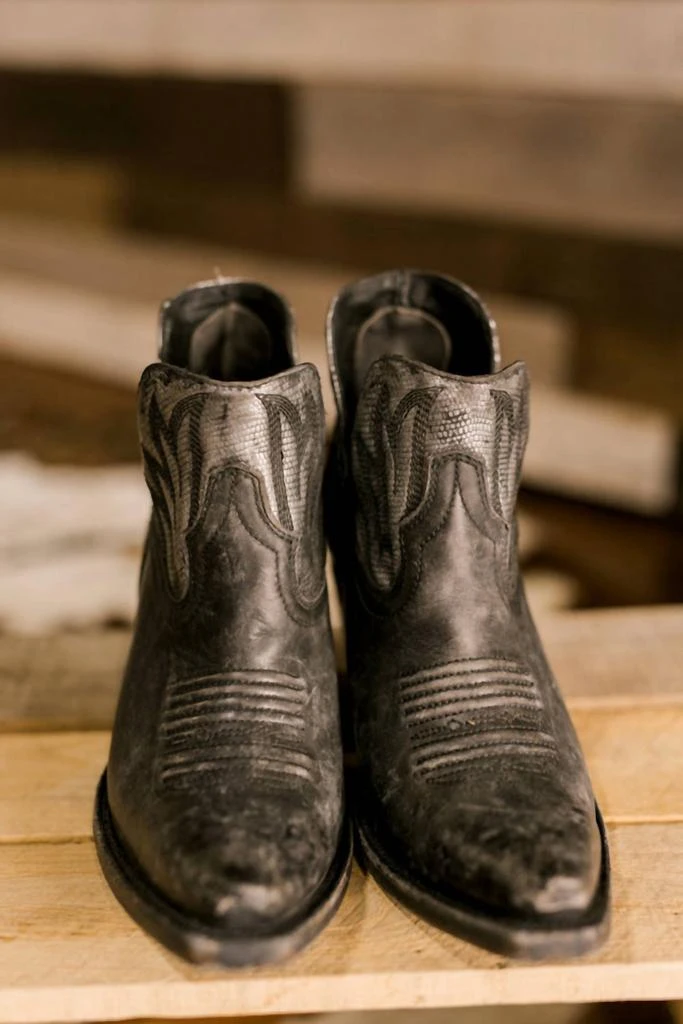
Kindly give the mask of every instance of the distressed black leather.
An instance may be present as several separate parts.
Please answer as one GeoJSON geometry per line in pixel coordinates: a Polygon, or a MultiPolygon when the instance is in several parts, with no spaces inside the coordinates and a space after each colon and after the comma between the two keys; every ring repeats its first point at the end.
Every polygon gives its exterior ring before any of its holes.
{"type": "Polygon", "coordinates": [[[343,824],[342,764],[336,675],[325,588],[321,496],[324,449],[324,418],[318,374],[312,365],[294,365],[289,312],[278,296],[257,284],[229,281],[190,288],[163,309],[161,360],[145,369],[139,387],[139,425],[144,471],[154,504],[141,575],[139,612],[117,712],[106,779],[108,855],[116,846],[141,893],[136,905],[119,876],[115,890],[134,915],[163,942],[189,958],[235,964],[277,959],[309,940],[340,899],[347,875],[348,847],[343,824]]]}
{"type": "Polygon", "coordinates": [[[497,951],[534,957],[592,949],[605,934],[607,862],[591,787],[577,739],[529,612],[517,560],[515,507],[528,426],[529,381],[523,363],[499,371],[496,330],[474,294],[447,278],[407,271],[395,271],[356,283],[343,290],[330,311],[328,345],[339,418],[326,480],[328,526],[346,618],[348,672],[354,697],[356,737],[361,766],[356,807],[361,840],[371,868],[392,893],[438,924],[497,951]]]}

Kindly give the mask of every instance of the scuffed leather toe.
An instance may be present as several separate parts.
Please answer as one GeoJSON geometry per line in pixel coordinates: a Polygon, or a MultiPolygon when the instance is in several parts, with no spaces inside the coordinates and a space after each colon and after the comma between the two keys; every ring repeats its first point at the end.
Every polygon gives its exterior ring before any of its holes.
{"type": "Polygon", "coordinates": [[[293,808],[283,814],[283,806],[265,801],[254,801],[250,807],[230,813],[229,820],[209,826],[205,817],[181,822],[166,839],[165,851],[159,855],[157,885],[186,913],[199,919],[223,924],[231,930],[268,931],[301,909],[322,880],[327,866],[323,853],[331,837],[323,837],[309,812],[293,808]]]}
{"type": "Polygon", "coordinates": [[[542,814],[537,809],[460,809],[454,816],[452,824],[435,841],[436,857],[427,857],[428,870],[450,891],[467,893],[472,898],[490,907],[541,915],[585,910],[592,902],[600,870],[600,843],[596,825],[585,820],[572,823],[561,806],[542,814]]]}
{"type": "Polygon", "coordinates": [[[568,795],[557,790],[550,782],[519,772],[501,781],[494,778],[469,779],[462,792],[440,793],[438,786],[416,795],[415,803],[405,804],[409,813],[390,807],[387,817],[393,821],[394,844],[404,862],[411,864],[413,872],[447,897],[472,901],[495,912],[537,916],[579,913],[589,907],[595,895],[601,868],[601,843],[593,809],[588,805],[572,804],[568,795]]]}

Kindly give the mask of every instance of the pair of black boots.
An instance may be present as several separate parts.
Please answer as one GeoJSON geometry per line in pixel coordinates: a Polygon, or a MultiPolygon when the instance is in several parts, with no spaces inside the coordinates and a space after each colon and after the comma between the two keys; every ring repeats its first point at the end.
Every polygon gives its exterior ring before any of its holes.
{"type": "Polygon", "coordinates": [[[335,300],[328,320],[328,348],[339,418],[326,468],[323,407],[317,370],[295,361],[291,314],[281,298],[260,284],[224,279],[190,288],[163,307],[160,361],[146,368],[140,384],[140,437],[153,511],[142,564],[139,613],[114,728],[109,764],[98,790],[95,829],[100,861],[113,891],[133,917],[166,946],[193,961],[240,965],[275,961],[300,949],[322,929],[342,900],[351,867],[351,826],[345,806],[337,676],[325,586],[325,535],[331,544],[345,614],[348,662],[359,763],[351,800],[361,855],[381,886],[429,921],[496,952],[534,958],[581,953],[597,946],[607,931],[609,874],[606,840],[578,742],[532,623],[518,569],[514,512],[528,422],[528,379],[523,363],[500,370],[495,327],[475,294],[453,280],[423,272],[393,271],[349,285],[335,300]]]}

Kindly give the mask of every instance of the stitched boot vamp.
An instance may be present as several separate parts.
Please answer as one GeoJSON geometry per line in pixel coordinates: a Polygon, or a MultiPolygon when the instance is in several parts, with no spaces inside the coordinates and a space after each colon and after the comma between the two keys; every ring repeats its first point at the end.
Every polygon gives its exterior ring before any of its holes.
{"type": "Polygon", "coordinates": [[[432,731],[412,729],[403,721],[391,723],[385,715],[378,714],[375,728],[367,727],[360,733],[373,795],[372,811],[377,817],[380,832],[387,830],[393,847],[407,857],[416,876],[439,888],[441,892],[503,909],[542,913],[577,910],[588,905],[594,893],[601,859],[592,795],[572,766],[560,764],[560,753],[526,721],[511,715],[459,711],[432,731]]]}
{"type": "Polygon", "coordinates": [[[108,798],[119,838],[155,889],[187,914],[253,933],[270,930],[303,908],[327,874],[338,846],[342,819],[342,776],[336,676],[324,587],[323,546],[318,510],[322,443],[322,409],[314,370],[304,366],[276,390],[227,389],[157,366],[148,371],[141,387],[141,430],[148,482],[155,502],[141,581],[140,611],[117,714],[108,771],[108,798]]]}

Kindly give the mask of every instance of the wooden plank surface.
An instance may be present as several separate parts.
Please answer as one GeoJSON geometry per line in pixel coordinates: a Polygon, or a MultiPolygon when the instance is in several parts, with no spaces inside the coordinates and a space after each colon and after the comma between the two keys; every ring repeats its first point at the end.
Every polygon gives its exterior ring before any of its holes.
{"type": "Polygon", "coordinates": [[[677,105],[625,101],[574,99],[450,90],[356,86],[305,86],[294,94],[298,145],[294,167],[301,194],[317,199],[377,207],[448,212],[559,225],[633,237],[677,240],[683,237],[683,191],[679,183],[683,166],[683,116],[677,105]]]}
{"type": "Polygon", "coordinates": [[[586,610],[557,615],[543,623],[542,636],[545,647],[565,697],[569,699],[640,699],[646,696],[664,699],[683,695],[683,606],[671,605],[658,607],[586,610]]]}
{"type": "MultiPolygon", "coordinates": [[[[491,1005],[554,1002],[683,998],[683,745],[682,608],[572,613],[548,617],[542,630],[569,702],[608,825],[614,875],[614,920],[611,938],[603,951],[582,961],[536,966],[513,964],[438,932],[392,903],[356,868],[348,894],[330,928],[307,950],[283,967],[236,972],[199,971],[177,960],[144,935],[121,910],[100,876],[89,832],[94,784],[107,756],[107,732],[0,735],[0,1022],[28,1022],[125,1019],[145,1016],[200,1017],[428,1006],[491,1005]]],[[[99,647],[94,634],[61,648],[61,669],[78,660],[79,643],[90,655],[82,663],[82,679],[91,675],[99,647]]],[[[50,664],[48,642],[29,668],[35,682],[50,664]]],[[[120,633],[117,640],[121,654],[127,634],[120,633]]]]}
{"type": "Polygon", "coordinates": [[[665,413],[630,404],[564,390],[533,387],[530,400],[530,432],[523,469],[524,482],[539,489],[648,514],[666,514],[675,508],[678,492],[679,429],[675,421],[665,413]]]}
{"type": "Polygon", "coordinates": [[[181,73],[190,75],[281,79],[288,81],[324,81],[407,82],[512,88],[577,94],[682,97],[683,72],[677,48],[683,13],[675,0],[647,0],[613,3],[602,0],[478,0],[477,4],[452,0],[151,0],[21,0],[2,0],[0,7],[0,61],[12,65],[181,73]]]}
{"type": "Polygon", "coordinates": [[[91,841],[0,846],[0,933],[4,941],[0,961],[0,1018],[4,1023],[124,1019],[144,1016],[199,1017],[337,1010],[522,1003],[683,998],[683,953],[680,927],[683,885],[683,825],[610,826],[609,837],[614,866],[614,918],[612,936],[602,952],[585,960],[536,966],[512,964],[433,929],[394,904],[356,868],[346,900],[328,929],[310,948],[283,967],[233,973],[196,970],[173,957],[140,932],[115,901],[100,875],[91,841]]]}
{"type": "Polygon", "coordinates": [[[0,635],[0,730],[89,728],[102,729],[111,727],[121,677],[130,640],[129,630],[102,629],[90,631],[58,634],[42,638],[0,635]]]}

